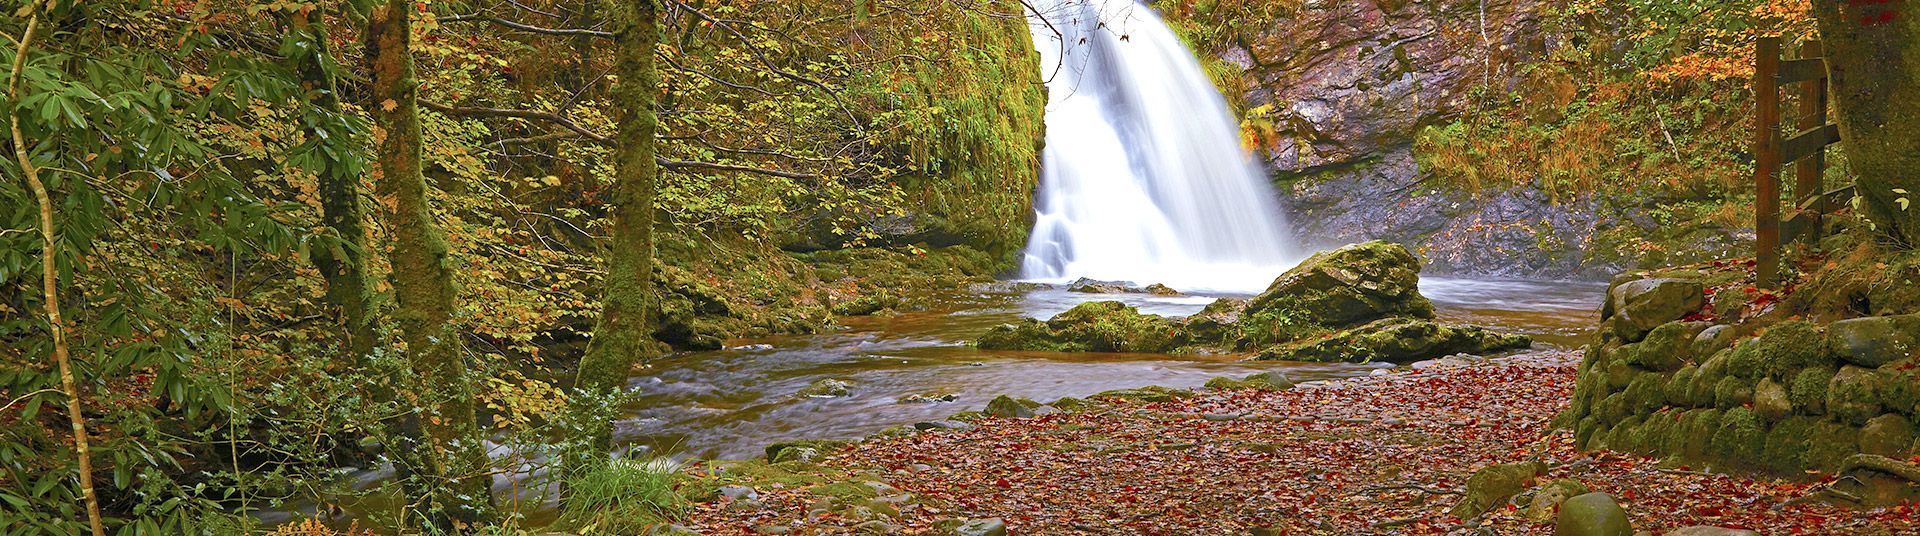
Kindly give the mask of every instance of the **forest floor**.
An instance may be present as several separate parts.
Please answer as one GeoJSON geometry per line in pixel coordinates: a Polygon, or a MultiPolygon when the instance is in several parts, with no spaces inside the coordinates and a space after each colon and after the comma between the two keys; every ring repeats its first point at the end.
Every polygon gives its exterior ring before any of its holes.
{"type": "Polygon", "coordinates": [[[747,485],[696,506],[682,523],[705,534],[946,533],[961,519],[1000,518],[1014,534],[1246,534],[1264,526],[1270,534],[1519,534],[1552,532],[1552,520],[1530,520],[1524,499],[1465,521],[1447,514],[1471,473],[1490,464],[1538,460],[1549,466],[1539,482],[1566,477],[1618,498],[1639,530],[1655,534],[1691,524],[1754,529],[1766,534],[1920,534],[1920,510],[1907,506],[1862,513],[1819,504],[1782,505],[1822,484],[1735,477],[1664,466],[1654,459],[1605,451],[1579,452],[1565,431],[1550,431],[1550,420],[1567,405],[1579,356],[1568,353],[1535,353],[1467,366],[1394,370],[1392,374],[1305,384],[1287,391],[1199,391],[1197,396],[1153,403],[1105,398],[1074,411],[1024,419],[981,419],[964,429],[927,431],[867,440],[809,463],[763,464],[754,469],[702,464],[689,469],[700,485],[747,485]]]}

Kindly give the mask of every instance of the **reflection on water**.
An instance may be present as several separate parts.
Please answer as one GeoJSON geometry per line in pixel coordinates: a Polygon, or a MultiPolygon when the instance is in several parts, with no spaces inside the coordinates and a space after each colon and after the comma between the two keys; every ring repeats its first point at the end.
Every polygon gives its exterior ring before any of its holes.
{"type": "MultiPolygon", "coordinates": [[[[1086,301],[1116,298],[1153,315],[1186,316],[1212,302],[1212,297],[1084,294],[1045,287],[1028,290],[1005,288],[950,296],[948,310],[846,320],[846,330],[825,334],[733,342],[750,348],[678,355],[653,362],[648,373],[630,380],[641,394],[629,418],[619,423],[617,440],[658,452],[702,458],[743,458],[757,455],[767,443],[789,439],[857,438],[892,426],[942,418],[960,411],[982,408],[993,396],[1005,394],[1047,401],[1066,396],[1083,397],[1104,390],[1152,385],[1195,388],[1211,377],[1278,370],[1298,381],[1357,376],[1382,365],[1246,362],[1234,357],[981,351],[966,344],[991,326],[1027,317],[1046,318],[1086,301]],[[839,398],[801,398],[794,394],[818,379],[850,380],[853,395],[839,398]],[[902,396],[955,394],[953,402],[899,403],[902,396]]],[[[1568,347],[1584,344],[1603,286],[1583,283],[1551,283],[1426,279],[1421,286],[1447,321],[1478,324],[1532,334],[1545,346],[1568,347]]]]}

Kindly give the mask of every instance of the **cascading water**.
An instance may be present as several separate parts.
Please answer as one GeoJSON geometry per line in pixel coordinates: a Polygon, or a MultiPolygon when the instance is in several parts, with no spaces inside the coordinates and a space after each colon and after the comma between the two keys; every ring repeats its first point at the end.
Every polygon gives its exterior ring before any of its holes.
{"type": "Polygon", "coordinates": [[[1140,284],[1162,283],[1186,291],[1258,292],[1298,259],[1274,190],[1242,147],[1238,127],[1224,100],[1178,37],[1147,7],[1130,0],[1038,0],[1029,19],[1050,93],[1042,181],[1035,203],[1037,216],[1023,261],[1022,276],[1030,280],[1060,282],[1082,277],[1140,284]]]}

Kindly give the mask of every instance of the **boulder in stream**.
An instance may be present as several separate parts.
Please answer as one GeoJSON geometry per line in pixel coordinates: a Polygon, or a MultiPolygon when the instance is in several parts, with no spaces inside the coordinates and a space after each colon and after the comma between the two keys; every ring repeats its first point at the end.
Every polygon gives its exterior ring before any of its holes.
{"type": "Polygon", "coordinates": [[[1532,344],[1528,336],[1498,333],[1474,326],[1447,326],[1432,321],[1410,318],[1387,318],[1313,339],[1271,346],[1260,352],[1259,359],[1274,360],[1365,363],[1371,361],[1410,363],[1438,355],[1467,354],[1482,354],[1527,348],[1532,344]]]}
{"type": "Polygon", "coordinates": [[[1017,324],[1005,324],[992,328],[978,340],[977,345],[981,349],[1086,352],[1164,353],[1173,350],[1175,323],[1167,318],[1139,313],[1137,309],[1117,301],[1096,301],[1083,303],[1044,322],[1030,319],[1017,324]]]}

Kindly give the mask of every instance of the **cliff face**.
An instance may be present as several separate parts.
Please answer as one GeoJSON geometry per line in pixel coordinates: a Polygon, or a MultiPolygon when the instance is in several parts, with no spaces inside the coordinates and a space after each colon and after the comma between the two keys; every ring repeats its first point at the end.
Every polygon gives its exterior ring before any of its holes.
{"type": "Polygon", "coordinates": [[[1588,238],[1598,226],[1594,203],[1552,203],[1545,195],[1523,189],[1474,195],[1438,185],[1422,172],[1415,158],[1414,139],[1423,127],[1445,123],[1471,111],[1471,93],[1482,84],[1503,92],[1517,87],[1516,65],[1541,58],[1552,44],[1540,25],[1541,13],[1553,4],[1536,0],[1309,0],[1295,5],[1253,7],[1226,0],[1207,10],[1176,5],[1161,7],[1202,27],[1225,29],[1195,37],[1195,44],[1240,70],[1236,79],[1261,156],[1278,183],[1296,230],[1309,246],[1326,247],[1378,238],[1403,243],[1429,258],[1433,272],[1514,277],[1580,277],[1610,273],[1617,267],[1587,259],[1588,238]]]}

